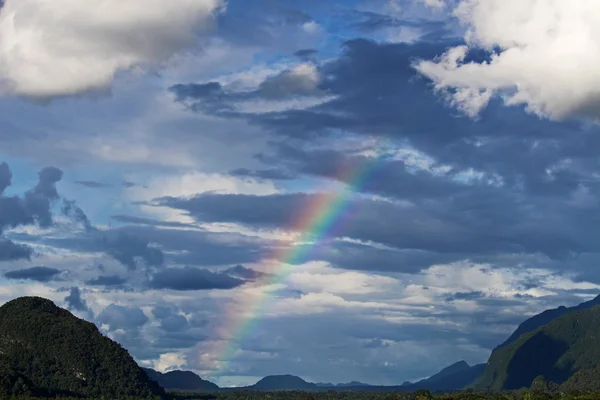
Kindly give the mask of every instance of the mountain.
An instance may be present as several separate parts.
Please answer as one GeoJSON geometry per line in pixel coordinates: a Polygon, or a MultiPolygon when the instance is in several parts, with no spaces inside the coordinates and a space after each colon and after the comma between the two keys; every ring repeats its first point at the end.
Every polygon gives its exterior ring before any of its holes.
{"type": "Polygon", "coordinates": [[[183,371],[177,370],[163,373],[147,368],[142,368],[146,373],[150,379],[158,383],[163,389],[170,390],[176,390],[200,392],[215,392],[221,389],[217,385],[209,381],[203,379],[191,371],[183,371]]]}
{"type": "Polygon", "coordinates": [[[121,398],[126,397],[147,398],[165,395],[164,391],[155,383],[150,380],[125,349],[117,343],[102,335],[94,324],[75,317],[68,311],[56,306],[52,301],[38,297],[23,297],[11,301],[0,307],[0,396],[24,395],[49,396],[63,395],[77,397],[100,397],[121,398]]]}
{"type": "Polygon", "coordinates": [[[371,385],[364,383],[363,383],[356,381],[352,381],[348,383],[339,383],[336,385],[334,386],[339,387],[350,387],[371,386],[371,385]]]}
{"type": "Polygon", "coordinates": [[[317,384],[307,382],[299,377],[291,375],[276,375],[272,376],[268,376],[262,379],[248,389],[267,391],[292,390],[304,390],[309,391],[317,389],[317,384]]]}
{"type": "Polygon", "coordinates": [[[443,369],[439,372],[432,376],[414,383],[409,383],[405,382],[402,386],[403,390],[413,391],[423,389],[427,389],[432,391],[453,390],[459,390],[472,383],[482,374],[485,368],[485,364],[481,364],[470,366],[464,361],[460,361],[443,369]]]}
{"type": "MultiPolygon", "coordinates": [[[[511,344],[494,350],[489,360],[482,376],[475,385],[476,388],[497,390],[504,389],[518,389],[522,387],[529,387],[536,378],[541,375],[548,381],[560,384],[568,384],[570,380],[573,385],[585,377],[593,376],[600,363],[600,305],[581,311],[572,311],[559,317],[547,324],[533,331],[524,334],[511,344]]],[[[600,376],[596,373],[596,379],[600,376]]]]}
{"type": "Polygon", "coordinates": [[[541,313],[534,316],[521,323],[509,338],[503,343],[496,347],[496,349],[505,346],[514,342],[522,335],[543,326],[560,317],[573,311],[580,311],[589,309],[597,305],[600,305],[600,296],[597,297],[587,302],[584,302],[576,306],[570,307],[561,306],[555,309],[546,310],[541,313]]]}

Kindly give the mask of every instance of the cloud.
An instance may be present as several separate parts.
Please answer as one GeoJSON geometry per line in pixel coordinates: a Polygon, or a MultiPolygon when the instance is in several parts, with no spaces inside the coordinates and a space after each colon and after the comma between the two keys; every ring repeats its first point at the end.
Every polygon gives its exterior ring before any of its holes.
{"type": "Polygon", "coordinates": [[[248,178],[252,178],[262,180],[291,180],[297,177],[286,171],[278,169],[252,170],[245,168],[240,168],[229,171],[229,175],[236,177],[248,178]]]}
{"type": "Polygon", "coordinates": [[[182,268],[170,268],[160,271],[154,275],[149,285],[155,289],[169,289],[183,291],[222,289],[231,289],[243,285],[246,281],[224,274],[215,273],[205,269],[187,267],[182,268]]]}
{"type": "Polygon", "coordinates": [[[89,313],[90,310],[85,299],[81,296],[81,292],[79,288],[75,287],[71,287],[69,290],[69,294],[65,297],[64,301],[66,302],[68,309],[89,313]]]}
{"type": "Polygon", "coordinates": [[[63,215],[73,218],[77,222],[81,223],[86,231],[91,231],[95,229],[91,222],[85,213],[80,207],[76,205],[74,201],[63,199],[62,211],[63,215]]]}
{"type": "Polygon", "coordinates": [[[117,72],[140,66],[159,66],[181,51],[194,46],[198,32],[211,26],[214,14],[219,11],[222,4],[220,0],[175,0],[167,3],[156,0],[141,2],[134,0],[120,0],[81,2],[70,0],[62,0],[49,3],[44,0],[7,0],[0,12],[0,80],[4,92],[40,98],[76,94],[107,88],[117,72]]]}
{"type": "Polygon", "coordinates": [[[2,195],[5,189],[11,185],[12,176],[12,172],[7,164],[3,162],[4,163],[0,163],[0,195],[2,195]]]}
{"type": "Polygon", "coordinates": [[[268,78],[260,84],[258,91],[263,97],[271,99],[279,99],[294,95],[299,96],[313,96],[321,94],[318,87],[322,77],[314,64],[303,63],[295,67],[278,75],[268,78]]]}
{"type": "Polygon", "coordinates": [[[247,268],[241,265],[237,265],[237,266],[229,268],[222,273],[232,277],[240,279],[249,280],[254,280],[263,278],[268,275],[268,274],[249,268],[247,268]]]}
{"type": "MultiPolygon", "coordinates": [[[[111,188],[114,186],[113,185],[101,182],[93,181],[74,181],[75,184],[89,188],[101,189],[106,188],[111,188]]],[[[132,185],[128,187],[134,186],[136,184],[130,184],[132,185]]]]}
{"type": "Polygon", "coordinates": [[[33,249],[29,246],[22,244],[18,244],[8,239],[4,238],[0,236],[0,261],[14,261],[23,259],[30,260],[33,253],[33,249]]]}
{"type": "Polygon", "coordinates": [[[596,89],[600,84],[600,73],[596,67],[600,62],[600,45],[596,39],[599,33],[600,5],[594,0],[581,0],[575,8],[564,2],[536,0],[460,0],[453,13],[467,29],[465,37],[467,45],[452,47],[437,60],[421,60],[415,64],[416,69],[434,82],[436,90],[446,94],[451,103],[471,116],[475,116],[487,106],[493,94],[500,96],[507,105],[525,105],[529,111],[540,116],[559,120],[571,117],[583,117],[600,118],[600,95],[596,89]],[[466,60],[469,51],[481,48],[487,50],[490,56],[485,60],[475,61],[466,60]]]}
{"type": "Polygon", "coordinates": [[[115,287],[119,287],[124,285],[127,281],[123,278],[117,275],[103,275],[93,279],[86,281],[86,285],[96,286],[115,287]]]}
{"type": "Polygon", "coordinates": [[[10,271],[5,273],[4,276],[9,279],[22,280],[29,280],[41,282],[48,282],[56,279],[61,272],[62,271],[55,268],[46,267],[42,266],[32,267],[23,269],[10,271]]]}
{"type": "Polygon", "coordinates": [[[111,330],[126,329],[138,328],[150,321],[140,308],[134,307],[122,306],[115,304],[111,304],[103,309],[97,317],[97,319],[100,323],[109,325],[111,330]]]}
{"type": "Polygon", "coordinates": [[[135,270],[142,265],[149,267],[157,267],[162,265],[164,261],[164,256],[162,251],[158,248],[154,247],[147,241],[142,238],[122,232],[118,232],[114,238],[109,238],[104,240],[105,249],[106,253],[113,257],[131,270],[135,270]]]}

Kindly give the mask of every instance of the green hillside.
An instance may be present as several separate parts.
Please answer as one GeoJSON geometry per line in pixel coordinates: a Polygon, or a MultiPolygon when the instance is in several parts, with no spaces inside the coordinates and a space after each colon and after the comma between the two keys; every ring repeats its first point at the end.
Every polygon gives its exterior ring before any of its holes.
{"type": "Polygon", "coordinates": [[[0,307],[0,396],[9,396],[15,394],[30,394],[49,396],[59,395],[122,398],[128,397],[147,398],[163,395],[164,391],[143,372],[125,349],[100,333],[95,325],[75,317],[69,312],[56,306],[53,302],[39,297],[23,297],[9,302],[0,307]]]}
{"type": "Polygon", "coordinates": [[[563,383],[580,370],[592,370],[600,364],[600,305],[587,310],[571,312],[560,317],[540,328],[522,335],[514,342],[506,346],[496,349],[492,354],[482,376],[478,381],[475,386],[482,389],[517,389],[530,386],[535,378],[540,375],[550,382],[563,383]]]}

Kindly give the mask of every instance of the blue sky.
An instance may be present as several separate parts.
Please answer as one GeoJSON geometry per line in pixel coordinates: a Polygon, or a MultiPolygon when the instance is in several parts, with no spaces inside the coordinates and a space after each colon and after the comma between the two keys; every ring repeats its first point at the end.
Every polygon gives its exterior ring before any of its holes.
{"type": "Polygon", "coordinates": [[[91,2],[85,13],[73,1],[7,0],[0,12],[0,163],[0,302],[24,295],[42,295],[96,323],[106,334],[123,344],[140,363],[163,371],[183,367],[225,386],[250,384],[268,374],[291,373],[311,381],[395,384],[428,376],[459,360],[479,364],[527,316],[553,306],[577,304],[599,294],[598,197],[600,170],[596,153],[600,143],[596,32],[600,11],[594,0],[582,0],[579,9],[531,0],[386,0],[352,1],[230,0],[160,1],[116,0],[91,2]],[[270,257],[280,249],[294,250],[302,233],[290,225],[323,192],[352,190],[342,222],[294,266],[270,257]],[[360,187],[343,172],[373,166],[360,187]],[[257,295],[266,297],[265,308],[250,314],[246,302],[257,295]],[[255,321],[243,336],[230,327],[238,319],[255,321]],[[273,284],[268,273],[289,271],[273,284]]]}

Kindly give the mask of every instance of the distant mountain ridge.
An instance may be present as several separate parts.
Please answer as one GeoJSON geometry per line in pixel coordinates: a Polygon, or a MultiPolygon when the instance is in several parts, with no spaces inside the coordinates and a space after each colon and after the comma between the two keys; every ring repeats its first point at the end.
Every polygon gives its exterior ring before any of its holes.
{"type": "Polygon", "coordinates": [[[264,391],[295,390],[301,390],[310,391],[317,388],[316,384],[307,382],[301,378],[293,375],[285,374],[287,375],[278,375],[268,376],[263,378],[255,384],[247,388],[250,389],[264,391]]]}
{"type": "Polygon", "coordinates": [[[482,374],[485,368],[486,364],[479,364],[471,366],[464,360],[453,364],[443,369],[430,377],[414,383],[406,382],[401,386],[406,390],[411,391],[422,389],[426,389],[434,391],[449,390],[459,390],[472,383],[482,374]]]}
{"type": "Polygon", "coordinates": [[[164,373],[148,368],[142,368],[146,373],[150,379],[158,383],[163,389],[168,390],[194,391],[197,392],[215,392],[219,390],[219,386],[207,380],[203,379],[196,374],[190,371],[185,371],[177,370],[164,373]]]}

